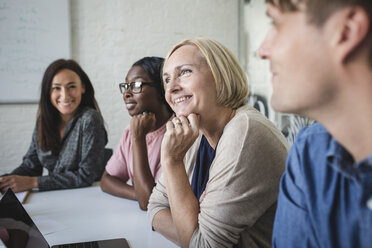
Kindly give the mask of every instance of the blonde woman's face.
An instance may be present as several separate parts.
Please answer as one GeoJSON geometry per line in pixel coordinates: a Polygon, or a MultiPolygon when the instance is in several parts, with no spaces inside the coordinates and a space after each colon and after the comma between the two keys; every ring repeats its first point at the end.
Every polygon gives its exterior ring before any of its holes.
{"type": "Polygon", "coordinates": [[[216,86],[214,78],[208,65],[197,47],[192,45],[184,45],[176,50],[168,59],[165,63],[163,69],[163,78],[165,86],[165,98],[177,116],[187,116],[192,113],[202,116],[208,116],[217,105],[216,86]]]}

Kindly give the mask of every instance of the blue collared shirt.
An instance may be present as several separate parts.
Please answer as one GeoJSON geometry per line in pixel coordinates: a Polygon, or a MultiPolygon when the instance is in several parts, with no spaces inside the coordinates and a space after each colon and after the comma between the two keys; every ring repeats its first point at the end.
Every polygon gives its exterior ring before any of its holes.
{"type": "Polygon", "coordinates": [[[372,248],[372,155],[360,162],[355,163],[352,157],[327,131],[321,124],[315,124],[302,130],[298,135],[295,142],[290,151],[287,161],[287,168],[281,179],[278,203],[273,233],[273,247],[283,247],[287,248],[294,247],[334,247],[341,248],[345,247],[352,248],[356,247],[367,248],[372,248]]]}

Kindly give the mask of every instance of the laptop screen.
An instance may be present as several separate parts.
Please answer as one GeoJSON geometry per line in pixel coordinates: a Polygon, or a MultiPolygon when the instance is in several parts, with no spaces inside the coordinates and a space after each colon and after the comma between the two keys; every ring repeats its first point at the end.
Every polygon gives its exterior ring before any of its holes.
{"type": "Polygon", "coordinates": [[[11,248],[12,247],[31,247],[50,248],[47,242],[30,217],[11,189],[7,189],[9,190],[5,193],[0,202],[0,237],[7,247],[11,248]]]}

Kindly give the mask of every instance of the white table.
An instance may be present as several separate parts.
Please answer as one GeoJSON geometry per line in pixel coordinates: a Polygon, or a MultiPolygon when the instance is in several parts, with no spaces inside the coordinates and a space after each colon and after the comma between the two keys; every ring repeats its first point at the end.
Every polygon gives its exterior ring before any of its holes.
{"type": "Polygon", "coordinates": [[[38,220],[44,219],[58,224],[60,229],[55,232],[44,235],[49,245],[105,239],[118,238],[126,238],[129,242],[132,248],[157,247],[167,248],[168,247],[177,247],[175,244],[168,240],[158,233],[152,230],[145,211],[140,210],[137,202],[112,196],[101,191],[97,183],[91,187],[76,189],[51,191],[45,192],[32,192],[24,206],[27,211],[43,233],[53,225],[38,225],[38,220]]]}

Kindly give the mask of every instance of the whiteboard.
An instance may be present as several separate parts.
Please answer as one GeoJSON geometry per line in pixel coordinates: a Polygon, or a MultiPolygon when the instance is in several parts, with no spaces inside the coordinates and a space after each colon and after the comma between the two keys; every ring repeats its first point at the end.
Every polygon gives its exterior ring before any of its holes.
{"type": "Polygon", "coordinates": [[[70,58],[71,43],[70,34],[70,23],[69,0],[0,0],[0,103],[33,103],[38,102],[40,95],[40,87],[43,75],[48,65],[55,60],[61,58],[70,58]]]}

